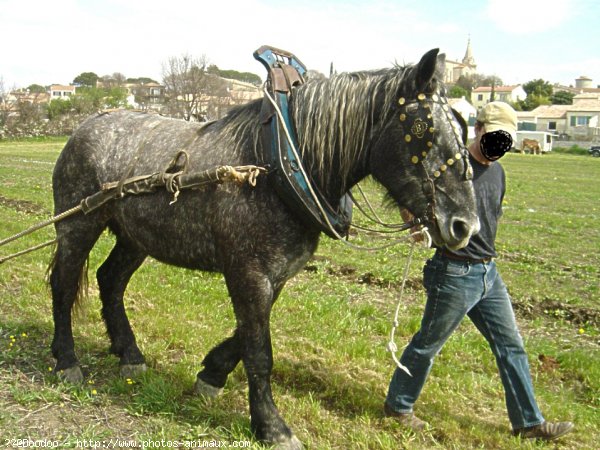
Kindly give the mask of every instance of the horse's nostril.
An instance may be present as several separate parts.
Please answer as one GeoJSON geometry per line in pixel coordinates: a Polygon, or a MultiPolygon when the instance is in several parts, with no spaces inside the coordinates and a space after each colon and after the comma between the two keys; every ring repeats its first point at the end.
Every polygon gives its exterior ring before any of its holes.
{"type": "Polygon", "coordinates": [[[462,219],[453,219],[451,226],[451,234],[453,238],[460,241],[470,236],[472,228],[467,222],[462,219]]]}

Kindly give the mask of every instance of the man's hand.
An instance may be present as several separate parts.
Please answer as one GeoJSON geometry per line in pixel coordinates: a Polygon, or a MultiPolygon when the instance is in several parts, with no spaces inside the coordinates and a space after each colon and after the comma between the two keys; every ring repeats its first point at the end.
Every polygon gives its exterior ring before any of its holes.
{"type": "MultiPolygon", "coordinates": [[[[420,232],[424,225],[419,224],[412,227],[410,230],[414,242],[424,242],[424,236],[420,232]]],[[[406,223],[410,222],[415,219],[414,215],[409,211],[401,207],[400,212],[402,218],[406,223]]]]}

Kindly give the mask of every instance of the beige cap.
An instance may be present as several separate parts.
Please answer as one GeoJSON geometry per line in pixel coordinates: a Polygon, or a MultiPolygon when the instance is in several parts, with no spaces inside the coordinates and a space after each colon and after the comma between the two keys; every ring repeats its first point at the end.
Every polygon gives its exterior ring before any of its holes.
{"type": "Polygon", "coordinates": [[[491,132],[501,130],[508,132],[512,138],[514,143],[518,142],[516,133],[517,129],[517,118],[515,110],[511,106],[504,102],[499,101],[495,101],[487,104],[481,109],[476,120],[484,124],[486,132],[491,132]]]}

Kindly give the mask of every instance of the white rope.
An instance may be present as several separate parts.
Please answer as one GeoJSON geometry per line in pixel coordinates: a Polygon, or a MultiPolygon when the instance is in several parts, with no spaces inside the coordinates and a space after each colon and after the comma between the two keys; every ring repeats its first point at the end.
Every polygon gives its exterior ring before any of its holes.
{"type": "MultiPolygon", "coordinates": [[[[412,262],[412,258],[415,246],[417,245],[417,240],[413,238],[413,240],[405,266],[404,270],[403,279],[401,285],[399,297],[395,311],[392,329],[390,335],[390,339],[387,345],[387,350],[390,351],[393,360],[398,367],[412,377],[410,370],[400,362],[396,354],[398,350],[395,341],[395,332],[399,325],[398,318],[401,305],[403,302],[403,297],[405,285],[408,278],[408,273],[412,262]]],[[[428,247],[431,247],[431,237],[426,226],[423,229],[409,235],[412,237],[416,237],[420,234],[425,240],[428,247]]]]}
{"type": "Polygon", "coordinates": [[[0,246],[2,246],[34,232],[40,229],[60,221],[69,216],[77,213],[82,210],[81,204],[80,204],[66,211],[47,220],[33,226],[25,230],[7,238],[0,240],[0,246]]]}

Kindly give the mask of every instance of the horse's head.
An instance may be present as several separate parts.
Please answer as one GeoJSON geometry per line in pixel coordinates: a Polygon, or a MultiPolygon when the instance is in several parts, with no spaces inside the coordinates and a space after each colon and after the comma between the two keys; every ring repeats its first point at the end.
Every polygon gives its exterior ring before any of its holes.
{"type": "Polygon", "coordinates": [[[381,136],[370,152],[370,166],[373,176],[386,187],[395,203],[411,212],[415,216],[424,219],[435,244],[453,249],[461,248],[468,244],[469,239],[479,228],[472,182],[472,170],[469,163],[467,150],[463,141],[463,130],[447,101],[443,84],[445,57],[438,54],[438,48],[426,53],[417,65],[405,70],[400,81],[386,85],[394,91],[394,102],[388,107],[392,109],[389,114],[384,113],[386,123],[381,124],[381,136]]]}

